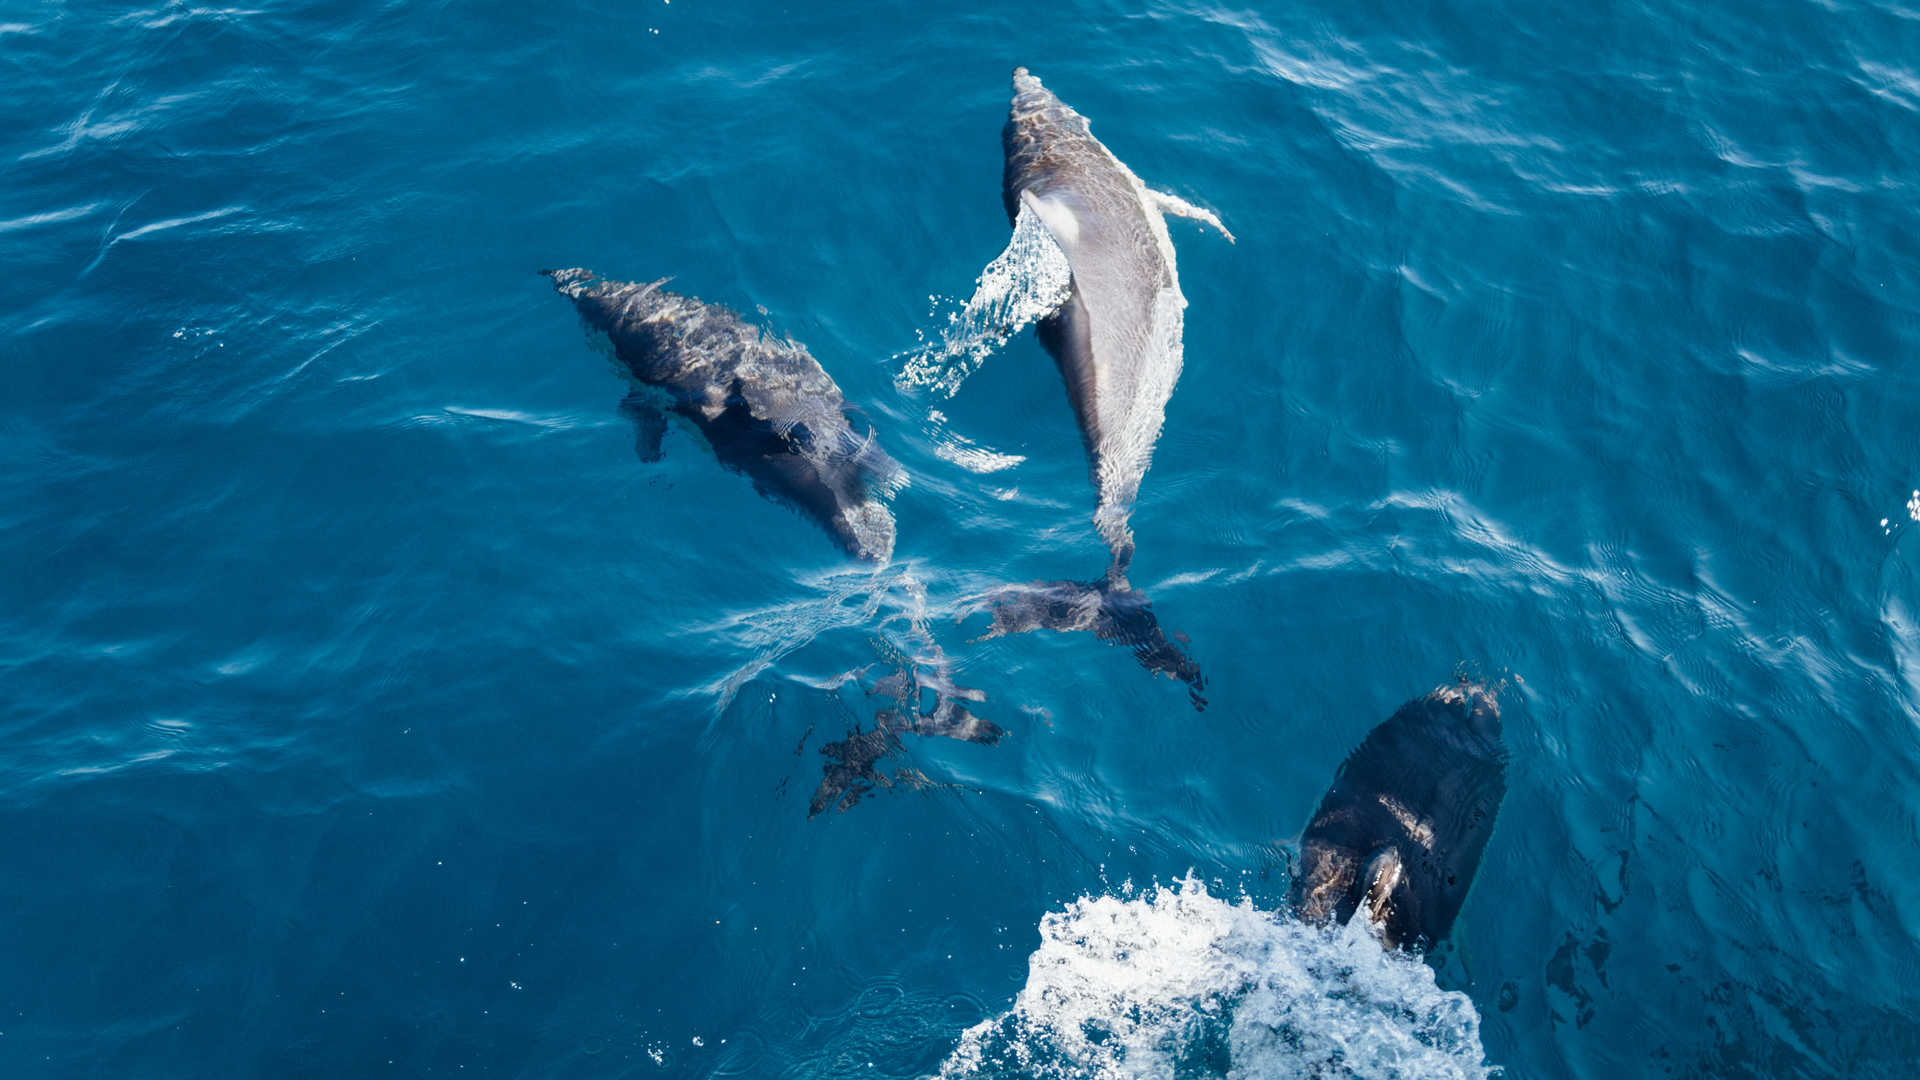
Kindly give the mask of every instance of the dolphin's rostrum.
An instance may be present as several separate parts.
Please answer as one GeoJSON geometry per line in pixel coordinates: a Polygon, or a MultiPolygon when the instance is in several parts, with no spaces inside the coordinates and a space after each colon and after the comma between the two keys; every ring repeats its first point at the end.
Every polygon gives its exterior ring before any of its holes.
{"type": "Polygon", "coordinates": [[[898,481],[899,467],[878,445],[864,422],[857,426],[837,385],[801,344],[769,336],[727,308],[664,290],[665,279],[643,284],[596,280],[593,272],[576,268],[547,271],[558,291],[572,299],[587,325],[608,334],[623,373],[640,387],[622,405],[639,420],[642,457],[656,456],[665,421],[654,402],[664,390],[667,407],[702,431],[722,463],[749,476],[762,494],[787,500],[823,526],[848,555],[877,563],[890,560],[895,540],[895,520],[875,490],[898,481]]]}
{"type": "Polygon", "coordinates": [[[1373,730],[1342,766],[1301,838],[1301,867],[1293,886],[1294,908],[1303,919],[1348,921],[1358,910],[1377,928],[1386,946],[1431,946],[1447,936],[1461,908],[1490,837],[1507,786],[1499,709],[1491,688],[1462,681],[1407,703],[1373,730]]]}

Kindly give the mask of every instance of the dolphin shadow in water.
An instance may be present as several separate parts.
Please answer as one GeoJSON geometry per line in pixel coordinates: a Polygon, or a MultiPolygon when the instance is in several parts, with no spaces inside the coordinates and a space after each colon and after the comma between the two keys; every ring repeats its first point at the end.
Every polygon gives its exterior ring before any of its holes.
{"type": "Polygon", "coordinates": [[[1407,704],[1374,729],[1342,765],[1301,838],[1301,866],[1293,884],[1293,906],[1301,919],[1346,922],[1360,911],[1378,931],[1386,947],[1432,948],[1450,932],[1478,869],[1506,790],[1506,756],[1494,688],[1465,681],[1439,688],[1407,704]]]}
{"type": "Polygon", "coordinates": [[[820,752],[827,759],[821,782],[810,801],[809,818],[830,808],[842,813],[876,789],[898,786],[927,787],[934,785],[916,769],[903,769],[891,774],[880,772],[879,763],[903,752],[901,734],[948,738],[991,745],[1007,734],[1001,727],[974,715],[961,703],[985,700],[983,692],[955,684],[949,676],[944,654],[931,643],[919,660],[894,654],[897,670],[868,688],[868,695],[893,697],[895,707],[877,712],[872,729],[854,731],[845,738],[822,746],[820,752]]]}
{"type": "Polygon", "coordinates": [[[1186,682],[1195,708],[1205,708],[1204,681],[1195,662],[1162,632],[1146,598],[1128,585],[1125,576],[1135,550],[1129,518],[1164,419],[1164,409],[1183,366],[1182,331],[1186,300],[1179,287],[1174,251],[1164,220],[1167,213],[1205,221],[1233,240],[1215,214],[1148,187],[1090,132],[1090,123],[1023,68],[1016,68],[1004,140],[1003,202],[1016,227],[1023,213],[1038,217],[1072,271],[1066,299],[1036,328],[1041,342],[1055,359],[1086,447],[1099,501],[1095,521],[1112,557],[1104,583],[1061,581],[1001,590],[989,598],[996,615],[987,637],[1036,629],[1090,630],[1104,640],[1127,645],[1144,667],[1186,682]]]}

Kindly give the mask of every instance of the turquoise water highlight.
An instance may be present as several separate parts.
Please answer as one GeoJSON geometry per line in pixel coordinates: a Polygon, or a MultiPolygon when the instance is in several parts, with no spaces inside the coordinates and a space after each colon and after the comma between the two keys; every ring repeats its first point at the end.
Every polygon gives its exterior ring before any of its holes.
{"type": "MultiPolygon", "coordinates": [[[[0,14],[0,348],[0,829],[0,1074],[16,1075],[914,1076],[938,1072],[971,1027],[1013,1009],[1053,917],[1107,897],[1169,958],[1203,925],[1227,927],[1207,972],[1263,971],[1245,950],[1283,948],[1231,904],[1270,912],[1284,895],[1288,848],[1345,754],[1400,704],[1469,667],[1508,678],[1509,797],[1435,988],[1468,999],[1486,1059],[1512,1076],[1900,1076],[1920,1054],[1915,1001],[1920,595],[1911,517],[1920,421],[1920,11],[1897,3],[1148,6],[403,5],[114,6],[20,2],[0,14]],[[1134,516],[1134,578],[1207,672],[1209,708],[1087,635],[979,636],[967,600],[1000,583],[1094,576],[1105,565],[1082,448],[1053,365],[1029,331],[987,357],[951,398],[895,386],[910,351],[937,334],[1006,241],[999,134],[1015,63],[1038,72],[1142,179],[1219,212],[1238,244],[1172,220],[1187,308],[1184,370],[1134,516]],[[536,269],[558,264],[673,284],[806,342],[914,478],[895,498],[897,566],[926,589],[926,625],[1010,736],[996,747],[913,740],[902,763],[931,782],[808,821],[820,747],[874,708],[844,676],[903,643],[909,603],[675,429],[658,465],[637,461],[617,378],[536,269]],[[1215,902],[1163,910],[1140,896],[1191,871],[1215,902]]],[[[1202,1030],[1191,1071],[1283,1067],[1259,1040],[1202,1030]]]]}

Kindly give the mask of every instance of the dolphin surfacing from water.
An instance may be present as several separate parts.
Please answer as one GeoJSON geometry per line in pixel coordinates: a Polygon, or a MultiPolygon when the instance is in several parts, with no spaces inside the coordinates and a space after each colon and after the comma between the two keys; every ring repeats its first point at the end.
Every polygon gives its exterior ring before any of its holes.
{"type": "Polygon", "coordinates": [[[1293,904],[1301,919],[1345,922],[1362,911],[1388,948],[1433,946],[1448,934],[1462,906],[1487,845],[1506,786],[1500,715],[1492,689],[1463,681],[1440,688],[1405,705],[1374,729],[1345,762],[1301,837],[1301,867],[1293,885],[1293,904]]]}
{"type": "Polygon", "coordinates": [[[1187,682],[1196,706],[1204,705],[1199,669],[1161,634],[1150,608],[1125,578],[1135,548],[1129,518],[1164,420],[1164,409],[1182,368],[1184,297],[1179,286],[1174,249],[1163,217],[1169,213],[1206,222],[1233,240],[1215,214],[1148,187],[1091,134],[1089,122],[1022,67],[1013,71],[1013,96],[1004,133],[1003,198],[1010,222],[1029,212],[1043,224],[1072,269],[1067,300],[1038,326],[1041,341],[1055,358],[1088,451],[1099,502],[1094,521],[1110,551],[1111,561],[1104,583],[1061,582],[1007,591],[994,601],[1000,613],[988,636],[1043,626],[1058,629],[1109,627],[1100,637],[1128,642],[1147,667],[1187,682]]]}
{"type": "Polygon", "coordinates": [[[900,467],[880,448],[865,423],[856,424],[837,385],[801,344],[771,337],[727,308],[664,290],[665,279],[643,284],[597,280],[591,271],[575,268],[545,271],[559,292],[573,300],[585,323],[609,336],[622,372],[640,388],[622,404],[639,422],[641,456],[656,458],[666,423],[655,402],[664,390],[668,408],[698,428],[723,464],[747,475],[762,494],[789,502],[820,524],[849,556],[876,563],[892,558],[896,523],[875,490],[898,481],[900,467]]]}
{"type": "Polygon", "coordinates": [[[1134,552],[1129,516],[1164,420],[1164,407],[1181,372],[1185,299],[1178,282],[1174,249],[1163,218],[1168,213],[1200,219],[1231,238],[1215,214],[1148,187],[1091,134],[1089,121],[1059,99],[1023,67],[1013,73],[1013,97],[1004,131],[1003,200],[1011,222],[1024,206],[1038,217],[1065,255],[1073,275],[1065,305],[1039,325],[1042,340],[1057,361],[1089,453],[1099,499],[1095,522],[1113,555],[1114,570],[1123,574],[1134,552]]]}

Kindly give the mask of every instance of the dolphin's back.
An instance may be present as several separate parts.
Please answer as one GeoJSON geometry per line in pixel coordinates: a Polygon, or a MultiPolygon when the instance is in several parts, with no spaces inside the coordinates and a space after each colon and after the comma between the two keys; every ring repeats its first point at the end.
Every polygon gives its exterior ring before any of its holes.
{"type": "Polygon", "coordinates": [[[1440,688],[1404,706],[1373,730],[1342,766],[1301,839],[1301,871],[1295,882],[1295,905],[1303,919],[1345,921],[1364,906],[1390,947],[1433,944],[1446,937],[1460,910],[1489,839],[1506,784],[1498,705],[1485,687],[1464,683],[1440,688]]]}
{"type": "Polygon", "coordinates": [[[645,284],[595,280],[583,271],[556,271],[556,287],[571,298],[589,326],[607,333],[624,368],[635,380],[664,389],[689,408],[709,415],[724,411],[734,393],[754,416],[771,423],[840,414],[846,403],[836,383],[802,345],[769,337],[729,308],[664,290],[665,279],[645,284]]]}
{"type": "Polygon", "coordinates": [[[895,534],[891,514],[867,491],[869,478],[892,479],[899,468],[877,445],[870,431],[853,426],[840,389],[812,355],[795,341],[772,338],[728,308],[664,290],[662,281],[643,284],[598,280],[587,270],[548,271],[559,291],[572,299],[586,324],[607,334],[623,372],[636,382],[667,392],[673,411],[691,421],[703,433],[721,462],[750,476],[762,492],[792,502],[821,522],[851,556],[884,562],[891,554],[895,534]]]}

